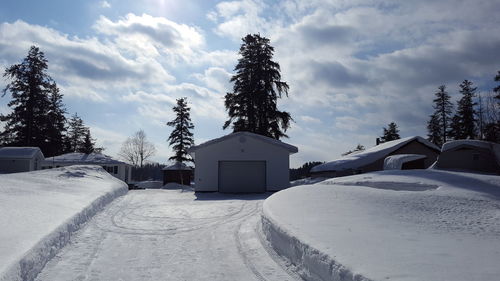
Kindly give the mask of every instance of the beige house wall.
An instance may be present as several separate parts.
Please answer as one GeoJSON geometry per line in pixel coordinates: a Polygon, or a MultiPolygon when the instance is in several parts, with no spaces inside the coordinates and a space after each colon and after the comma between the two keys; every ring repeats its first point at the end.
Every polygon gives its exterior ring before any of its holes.
{"type": "Polygon", "coordinates": [[[495,158],[492,152],[486,149],[476,147],[462,146],[455,149],[446,151],[442,153],[439,157],[437,164],[437,168],[446,169],[454,169],[476,171],[480,172],[493,173],[500,174],[500,167],[495,158]]]}

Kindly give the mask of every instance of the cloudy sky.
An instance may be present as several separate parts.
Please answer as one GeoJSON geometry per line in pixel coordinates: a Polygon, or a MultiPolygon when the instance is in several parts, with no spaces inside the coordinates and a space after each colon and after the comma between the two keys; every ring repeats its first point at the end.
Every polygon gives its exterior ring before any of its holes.
{"type": "MultiPolygon", "coordinates": [[[[279,102],[279,108],[290,112],[295,121],[287,133],[291,138],[283,140],[299,147],[299,153],[292,156],[290,166],[295,167],[312,160],[328,161],[359,144],[371,147],[386,125],[394,120],[400,128],[402,137],[426,134],[425,125],[430,113],[433,94],[439,85],[445,84],[454,100],[458,99],[457,85],[465,79],[472,80],[482,93],[489,91],[494,85],[493,78],[500,66],[500,0],[422,0],[418,1],[336,0],[235,1],[113,0],[102,1],[82,0],[50,0],[46,1],[2,0],[0,11],[0,68],[22,61],[31,45],[39,46],[49,60],[49,72],[61,89],[69,113],[78,112],[107,154],[116,155],[122,142],[141,127],[159,150],[154,160],[164,164],[172,153],[165,142],[172,130],[164,124],[174,118],[172,108],[176,98],[187,97],[191,107],[196,144],[230,133],[221,129],[227,117],[222,98],[232,87],[229,81],[237,61],[241,38],[249,33],[258,33],[269,38],[275,49],[275,60],[281,64],[283,78],[290,86],[290,95],[279,102]]],[[[9,96],[0,99],[0,112],[8,112],[9,96]]],[[[0,79],[2,90],[7,82],[0,79]]]]}

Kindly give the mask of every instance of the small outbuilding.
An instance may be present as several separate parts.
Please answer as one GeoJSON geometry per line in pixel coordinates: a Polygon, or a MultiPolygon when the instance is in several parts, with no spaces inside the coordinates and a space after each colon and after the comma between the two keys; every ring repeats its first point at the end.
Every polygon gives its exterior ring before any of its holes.
{"type": "Polygon", "coordinates": [[[251,193],[282,190],[289,187],[289,155],[298,152],[298,148],[294,146],[275,139],[248,132],[236,132],[192,147],[188,150],[195,162],[195,191],[216,191],[230,193],[251,193]]]}
{"type": "MultiPolygon", "coordinates": [[[[419,136],[413,136],[390,141],[380,144],[361,152],[350,154],[335,160],[322,164],[316,166],[311,169],[311,173],[312,177],[324,177],[328,178],[345,176],[375,171],[379,171],[384,169],[384,162],[387,157],[402,154],[414,154],[423,155],[423,163],[419,163],[419,158],[412,163],[406,164],[405,168],[427,168],[435,162],[440,152],[440,148],[427,140],[419,136]]],[[[404,158],[399,157],[398,162],[404,158]]]]}
{"type": "Polygon", "coordinates": [[[453,140],[445,143],[442,148],[442,151],[436,163],[435,168],[439,169],[462,170],[496,174],[500,174],[500,144],[485,141],[473,140],[453,140]]]}
{"type": "Polygon", "coordinates": [[[168,183],[177,183],[183,185],[190,185],[190,184],[192,177],[192,168],[183,163],[177,162],[174,164],[166,167],[162,169],[163,171],[163,185],[167,184],[168,183]]]}
{"type": "Polygon", "coordinates": [[[41,150],[37,147],[2,147],[0,150],[0,173],[8,173],[25,172],[37,170],[41,169],[44,156],[41,150]]]}
{"type": "Polygon", "coordinates": [[[92,153],[88,154],[75,152],[52,157],[46,158],[43,164],[43,168],[46,169],[75,165],[99,165],[110,174],[119,179],[129,184],[131,177],[131,165],[121,161],[114,159],[110,156],[98,153],[92,153]]]}

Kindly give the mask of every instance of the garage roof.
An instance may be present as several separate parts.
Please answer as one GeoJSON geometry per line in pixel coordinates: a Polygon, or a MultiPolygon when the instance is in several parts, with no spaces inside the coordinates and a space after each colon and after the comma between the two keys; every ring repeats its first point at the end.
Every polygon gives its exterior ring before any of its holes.
{"type": "Polygon", "coordinates": [[[92,153],[88,154],[76,152],[72,153],[69,153],[53,157],[47,158],[45,162],[48,164],[56,163],[67,164],[92,164],[96,165],[113,164],[126,164],[126,163],[114,159],[109,156],[103,154],[97,153],[92,153]]]}
{"type": "Polygon", "coordinates": [[[257,139],[263,141],[272,145],[275,145],[284,148],[288,150],[290,154],[297,153],[298,149],[297,147],[272,138],[244,131],[240,131],[226,135],[222,137],[211,140],[196,146],[192,146],[192,147],[188,149],[188,153],[193,155],[196,150],[210,146],[214,144],[219,143],[228,139],[238,137],[249,137],[257,139]]]}
{"type": "Polygon", "coordinates": [[[37,147],[4,147],[0,148],[0,158],[19,159],[29,159],[33,158],[39,151],[41,154],[41,150],[37,147]]]}

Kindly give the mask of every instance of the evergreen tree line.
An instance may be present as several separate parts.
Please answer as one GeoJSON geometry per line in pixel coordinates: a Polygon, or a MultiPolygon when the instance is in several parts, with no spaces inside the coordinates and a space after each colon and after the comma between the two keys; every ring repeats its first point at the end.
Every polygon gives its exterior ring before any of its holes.
{"type": "Polygon", "coordinates": [[[298,180],[299,179],[306,178],[311,176],[310,172],[311,168],[320,164],[324,163],[325,162],[314,161],[312,162],[308,162],[304,163],[301,167],[297,168],[293,168],[289,169],[290,173],[290,181],[298,180]]]}
{"type": "Polygon", "coordinates": [[[31,46],[27,56],[19,63],[6,68],[3,76],[10,81],[3,90],[2,98],[10,93],[11,99],[8,105],[11,109],[10,113],[0,115],[0,121],[4,123],[4,128],[0,135],[0,146],[27,146],[39,147],[47,158],[69,152],[77,152],[90,153],[95,151],[100,152],[103,148],[97,148],[88,128],[76,113],[68,119],[66,116],[67,112],[63,102],[63,97],[56,83],[47,73],[48,61],[42,51],[37,46],[31,46]]]}
{"type": "MultiPolygon", "coordinates": [[[[435,96],[433,107],[434,111],[430,116],[427,126],[429,140],[439,146],[450,140],[467,139],[472,139],[483,140],[500,143],[500,86],[494,87],[493,94],[478,94],[477,89],[470,80],[464,80],[459,86],[459,92],[461,96],[456,105],[456,109],[451,101],[451,97],[447,91],[445,85],[439,86],[435,96]]],[[[500,81],[500,70],[493,80],[500,81]]]]}
{"type": "Polygon", "coordinates": [[[142,166],[133,166],[131,172],[131,178],[133,181],[137,181],[150,180],[159,181],[163,180],[163,173],[162,169],[166,166],[158,163],[147,163],[142,166]]]}

